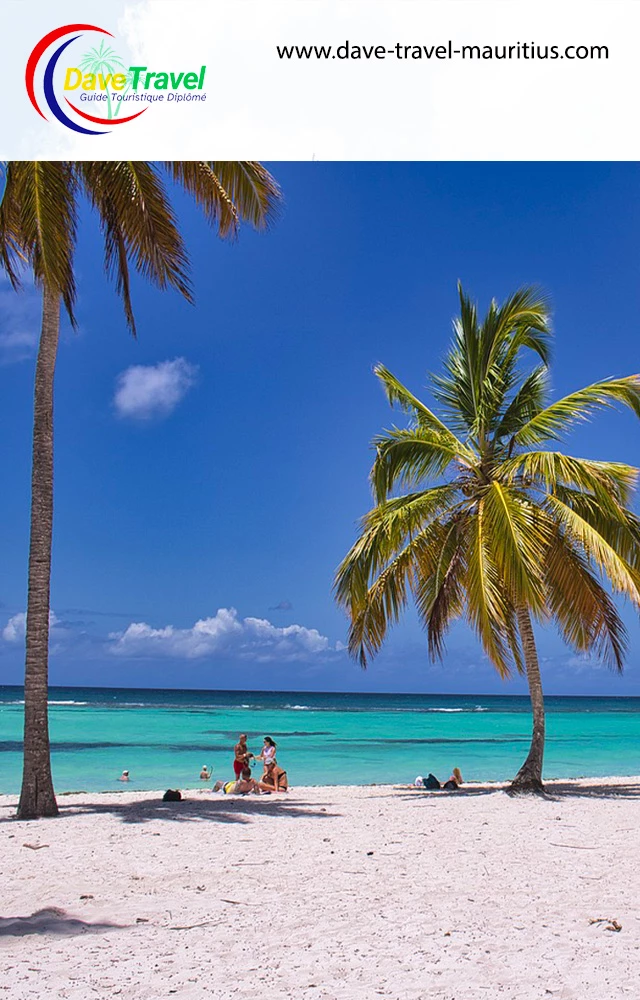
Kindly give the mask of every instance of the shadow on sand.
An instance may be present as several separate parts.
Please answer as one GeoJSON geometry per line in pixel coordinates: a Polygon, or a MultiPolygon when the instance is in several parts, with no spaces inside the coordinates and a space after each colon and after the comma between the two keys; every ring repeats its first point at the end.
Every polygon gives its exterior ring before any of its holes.
{"type": "MultiPolygon", "coordinates": [[[[60,813],[58,818],[76,815],[114,815],[124,823],[140,824],[156,820],[181,823],[199,821],[242,824],[250,822],[252,816],[279,816],[293,818],[310,818],[324,819],[338,814],[328,811],[323,803],[308,803],[301,799],[283,795],[259,796],[220,796],[216,794],[209,798],[185,798],[177,802],[163,802],[161,796],[157,799],[148,798],[126,802],[115,799],[104,801],[100,795],[95,801],[65,802],[65,795],[60,796],[58,802],[60,813]]],[[[0,818],[0,823],[11,821],[16,822],[13,806],[10,815],[0,818]]]]}
{"type": "Polygon", "coordinates": [[[546,797],[553,799],[573,798],[578,797],[582,798],[623,799],[640,799],[640,783],[598,784],[581,785],[570,782],[547,782],[546,787],[546,797]]]}
{"type": "MultiPolygon", "coordinates": [[[[571,781],[560,781],[550,780],[545,783],[545,791],[541,798],[556,801],[568,798],[633,799],[640,799],[640,783],[623,783],[581,784],[571,781]]],[[[390,795],[416,799],[423,798],[433,802],[445,796],[458,798],[499,793],[500,792],[515,800],[528,797],[524,795],[513,794],[509,792],[509,783],[486,785],[465,785],[457,791],[429,790],[404,786],[396,789],[390,795]]]]}
{"type": "Polygon", "coordinates": [[[505,790],[500,787],[478,787],[466,786],[456,791],[445,790],[421,789],[419,787],[407,786],[402,786],[389,793],[389,797],[418,800],[422,799],[434,803],[444,798],[455,798],[453,799],[472,797],[491,794],[505,790]]]}
{"type": "Polygon", "coordinates": [[[42,934],[65,936],[71,936],[92,933],[102,933],[106,931],[124,929],[126,925],[107,923],[90,923],[68,915],[64,910],[54,907],[50,907],[34,912],[30,917],[0,917],[0,937],[33,935],[42,934]]]}

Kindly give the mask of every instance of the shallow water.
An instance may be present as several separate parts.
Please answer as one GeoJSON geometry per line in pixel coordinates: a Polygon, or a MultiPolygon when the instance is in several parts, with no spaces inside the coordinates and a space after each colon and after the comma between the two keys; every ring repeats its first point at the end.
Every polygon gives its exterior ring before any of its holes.
{"type": "MultiPolygon", "coordinates": [[[[204,762],[213,767],[215,777],[232,777],[233,746],[239,732],[248,732],[250,749],[258,754],[266,733],[278,742],[278,759],[293,784],[356,784],[406,782],[431,771],[444,780],[456,764],[468,780],[502,780],[512,777],[527,754],[531,724],[529,702],[526,697],[253,692],[70,688],[50,689],[50,726],[54,779],[57,791],[199,787],[198,775],[204,762]],[[126,767],[132,775],[128,787],[115,779],[126,767]]],[[[546,778],[639,774],[640,698],[547,697],[546,778]]],[[[21,773],[22,691],[16,687],[0,687],[0,793],[18,793],[21,773]]]]}

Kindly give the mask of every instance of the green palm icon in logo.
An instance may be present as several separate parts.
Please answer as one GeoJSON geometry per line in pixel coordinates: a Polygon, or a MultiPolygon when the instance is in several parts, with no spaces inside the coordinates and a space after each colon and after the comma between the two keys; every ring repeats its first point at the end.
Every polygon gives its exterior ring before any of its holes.
{"type": "MultiPolygon", "coordinates": [[[[126,85],[123,94],[131,87],[131,76],[122,60],[113,49],[102,40],[99,46],[91,49],[85,54],[79,64],[79,68],[84,72],[96,75],[102,74],[103,78],[110,74],[112,76],[117,73],[122,73],[126,78],[126,85]]],[[[114,112],[112,99],[108,86],[106,90],[108,112],[107,117],[111,119],[117,117],[123,100],[118,101],[114,112]]]]}

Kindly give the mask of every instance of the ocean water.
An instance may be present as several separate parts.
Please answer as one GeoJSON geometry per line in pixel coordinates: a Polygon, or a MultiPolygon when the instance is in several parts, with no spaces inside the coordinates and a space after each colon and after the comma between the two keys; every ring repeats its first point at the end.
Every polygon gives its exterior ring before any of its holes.
{"type": "MultiPolygon", "coordinates": [[[[527,754],[532,724],[527,697],[206,691],[70,688],[50,689],[50,727],[54,780],[57,792],[123,789],[117,778],[124,768],[131,772],[130,789],[188,788],[201,786],[198,776],[203,763],[213,767],[214,778],[232,778],[233,746],[240,731],[249,733],[249,748],[258,754],[265,734],[277,741],[279,763],[287,770],[291,784],[355,784],[412,782],[416,775],[431,772],[446,780],[453,766],[459,766],[465,778],[473,780],[504,780],[513,776],[527,754]]],[[[547,697],[546,778],[640,774],[640,698],[547,697]]],[[[0,793],[18,793],[21,779],[22,691],[19,687],[0,687],[0,793]]]]}

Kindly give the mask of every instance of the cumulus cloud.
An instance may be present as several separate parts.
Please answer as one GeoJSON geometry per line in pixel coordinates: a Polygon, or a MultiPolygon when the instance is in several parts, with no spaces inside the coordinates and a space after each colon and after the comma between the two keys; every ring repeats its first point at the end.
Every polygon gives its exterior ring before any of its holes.
{"type": "Polygon", "coordinates": [[[116,389],[113,402],[118,416],[143,420],[167,416],[173,411],[194,383],[198,369],[183,358],[177,358],[171,361],[160,362],[156,365],[146,366],[139,365],[128,368],[117,377],[116,389]]]}
{"type": "Polygon", "coordinates": [[[328,639],[317,631],[297,624],[279,627],[264,619],[248,617],[241,619],[235,609],[221,608],[211,617],[197,621],[192,627],[180,629],[170,625],[157,629],[143,622],[132,623],[124,631],[110,633],[112,654],[136,657],[164,657],[194,659],[220,655],[259,662],[307,660],[337,651],[337,646],[331,646],[328,639]]]}
{"type": "MultiPolygon", "coordinates": [[[[19,643],[24,642],[26,631],[26,613],[21,612],[14,615],[9,619],[2,632],[2,636],[5,641],[11,643],[19,643]]],[[[52,633],[56,626],[61,624],[55,613],[52,611],[49,612],[49,626],[52,633]]]]}
{"type": "MultiPolygon", "coordinates": [[[[280,627],[265,619],[250,617],[240,618],[235,608],[220,608],[214,615],[198,620],[191,627],[179,628],[169,625],[156,628],[142,621],[132,622],[124,629],[100,636],[91,633],[85,628],[86,622],[69,621],[50,612],[51,654],[63,653],[68,656],[91,656],[107,654],[122,658],[140,659],[211,660],[238,660],[257,663],[270,662],[283,664],[288,662],[319,663],[340,655],[345,647],[339,641],[332,645],[328,638],[315,629],[296,624],[280,627]]],[[[0,633],[5,643],[14,646],[25,643],[26,614],[22,612],[12,616],[0,633]]]]}

